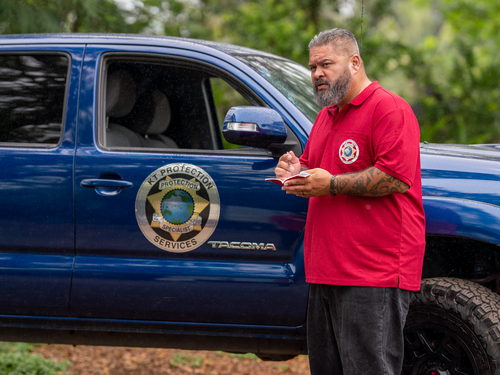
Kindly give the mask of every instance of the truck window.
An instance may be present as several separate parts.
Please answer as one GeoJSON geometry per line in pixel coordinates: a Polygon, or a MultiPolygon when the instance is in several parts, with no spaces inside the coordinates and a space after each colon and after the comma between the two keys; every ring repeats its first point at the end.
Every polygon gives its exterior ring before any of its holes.
{"type": "MultiPolygon", "coordinates": [[[[253,104],[226,81],[218,77],[210,78],[210,86],[213,99],[214,100],[215,114],[217,118],[217,123],[219,126],[218,131],[222,134],[223,121],[226,114],[229,109],[234,106],[248,106],[253,104]]],[[[230,143],[221,135],[224,149],[234,149],[243,148],[241,146],[230,143]]]]}
{"type": "Polygon", "coordinates": [[[61,138],[66,85],[68,70],[68,57],[61,55],[29,54],[0,54],[0,145],[5,146],[18,146],[25,143],[34,146],[57,145],[61,138]]]}
{"type": "Polygon", "coordinates": [[[242,105],[260,105],[244,87],[240,88],[236,82],[215,69],[200,63],[181,61],[146,61],[132,58],[125,60],[113,58],[108,61],[105,71],[105,87],[102,91],[104,99],[104,115],[101,120],[100,144],[107,148],[128,150],[138,148],[142,151],[149,149],[221,150],[238,148],[238,146],[230,144],[223,139],[221,128],[225,113],[231,106],[242,105]]]}

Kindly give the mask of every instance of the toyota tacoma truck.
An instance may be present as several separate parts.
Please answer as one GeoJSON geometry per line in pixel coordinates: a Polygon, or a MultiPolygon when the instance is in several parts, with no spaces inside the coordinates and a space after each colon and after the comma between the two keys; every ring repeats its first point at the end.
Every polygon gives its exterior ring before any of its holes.
{"type": "MultiPolygon", "coordinates": [[[[278,157],[289,150],[301,154],[319,109],[314,102],[308,70],[294,62],[262,51],[208,41],[135,35],[41,34],[0,36],[0,340],[32,342],[164,347],[252,352],[266,359],[283,359],[306,352],[305,328],[308,288],[304,278],[303,239],[307,200],[286,194],[265,179],[273,176],[278,157]]],[[[404,374],[428,375],[435,374],[500,375],[500,246],[500,145],[444,145],[421,143],[423,198],[426,215],[427,246],[421,291],[414,294],[405,330],[404,374]]]]}

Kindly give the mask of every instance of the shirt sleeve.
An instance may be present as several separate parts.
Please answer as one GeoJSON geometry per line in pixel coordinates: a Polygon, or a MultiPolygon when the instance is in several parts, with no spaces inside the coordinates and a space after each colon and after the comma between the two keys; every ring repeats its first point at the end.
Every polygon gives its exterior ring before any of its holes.
{"type": "Polygon", "coordinates": [[[375,167],[407,184],[411,187],[413,185],[420,154],[420,134],[418,122],[409,105],[406,102],[402,103],[395,103],[389,111],[387,111],[376,120],[372,129],[373,145],[375,153],[375,167]]]}

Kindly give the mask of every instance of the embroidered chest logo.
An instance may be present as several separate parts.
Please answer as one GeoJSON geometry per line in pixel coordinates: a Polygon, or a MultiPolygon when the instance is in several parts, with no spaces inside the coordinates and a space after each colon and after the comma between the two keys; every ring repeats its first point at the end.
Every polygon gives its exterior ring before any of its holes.
{"type": "Polygon", "coordinates": [[[351,164],[355,162],[358,158],[359,156],[359,148],[357,144],[354,140],[350,139],[348,139],[342,143],[339,149],[339,157],[344,164],[351,164]]]}

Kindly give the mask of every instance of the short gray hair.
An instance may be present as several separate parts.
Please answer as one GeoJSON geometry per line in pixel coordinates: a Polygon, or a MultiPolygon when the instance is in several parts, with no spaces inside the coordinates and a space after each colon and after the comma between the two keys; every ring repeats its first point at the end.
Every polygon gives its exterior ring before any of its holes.
{"type": "Polygon", "coordinates": [[[339,28],[333,28],[335,29],[326,30],[321,32],[315,36],[313,38],[308,45],[309,49],[330,44],[336,49],[342,50],[348,55],[357,54],[359,55],[360,53],[358,44],[354,34],[347,30],[339,28]]]}

